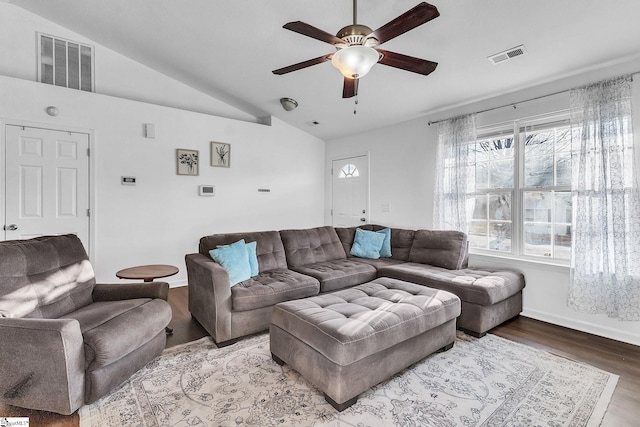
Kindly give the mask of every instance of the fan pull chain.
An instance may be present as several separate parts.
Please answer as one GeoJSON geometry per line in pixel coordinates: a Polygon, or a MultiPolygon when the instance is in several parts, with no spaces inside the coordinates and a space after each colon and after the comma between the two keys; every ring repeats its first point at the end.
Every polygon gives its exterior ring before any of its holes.
{"type": "Polygon", "coordinates": [[[358,99],[356,94],[354,105],[354,109],[353,113],[354,115],[358,113],[357,112],[358,99]]]}

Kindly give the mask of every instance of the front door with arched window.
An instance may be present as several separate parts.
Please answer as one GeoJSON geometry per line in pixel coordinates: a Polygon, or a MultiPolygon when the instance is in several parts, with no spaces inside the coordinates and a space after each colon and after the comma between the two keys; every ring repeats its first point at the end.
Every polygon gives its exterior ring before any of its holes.
{"type": "Polygon", "coordinates": [[[368,222],[368,194],[369,190],[368,185],[368,156],[360,156],[333,160],[332,167],[332,225],[336,227],[348,227],[361,225],[368,222]]]}

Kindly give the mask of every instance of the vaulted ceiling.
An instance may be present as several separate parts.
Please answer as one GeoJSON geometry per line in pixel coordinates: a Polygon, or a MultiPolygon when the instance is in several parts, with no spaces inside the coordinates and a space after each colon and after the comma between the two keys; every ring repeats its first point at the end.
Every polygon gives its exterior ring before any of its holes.
{"type": "MultiPolygon", "coordinates": [[[[330,139],[400,122],[455,106],[495,96],[574,74],[601,65],[638,57],[640,53],[640,0],[431,0],[441,16],[384,44],[385,49],[438,62],[438,68],[428,77],[377,64],[360,82],[357,111],[354,116],[354,99],[342,99],[342,75],[328,62],[281,76],[272,75],[272,70],[333,52],[332,46],[281,28],[284,23],[300,20],[333,34],[352,21],[352,0],[134,0],[8,0],[14,4],[35,13],[259,118],[271,115],[324,139],[330,139]],[[527,54],[497,65],[490,63],[486,57],[524,43],[527,54]],[[281,97],[292,97],[300,103],[293,112],[285,112],[278,102],[281,97]],[[311,121],[319,122],[318,126],[308,126],[311,121]]],[[[360,0],[358,7],[358,22],[375,29],[418,4],[418,0],[360,0]]]]}

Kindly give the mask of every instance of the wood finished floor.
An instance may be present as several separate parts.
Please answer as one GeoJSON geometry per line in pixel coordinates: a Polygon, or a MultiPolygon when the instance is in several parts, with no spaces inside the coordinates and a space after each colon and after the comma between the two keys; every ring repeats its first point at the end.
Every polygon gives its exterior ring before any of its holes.
{"type": "MultiPolygon", "coordinates": [[[[606,427],[640,426],[640,347],[584,333],[526,318],[521,317],[494,329],[490,333],[574,360],[583,362],[620,376],[617,386],[601,426],[606,427]]],[[[174,313],[170,326],[175,331],[167,340],[167,347],[193,341],[207,335],[201,326],[191,319],[187,304],[188,287],[172,288],[168,297],[174,313]]],[[[31,426],[49,426],[74,427],[79,425],[79,418],[77,414],[67,416],[0,405],[0,416],[29,417],[31,426]]]]}

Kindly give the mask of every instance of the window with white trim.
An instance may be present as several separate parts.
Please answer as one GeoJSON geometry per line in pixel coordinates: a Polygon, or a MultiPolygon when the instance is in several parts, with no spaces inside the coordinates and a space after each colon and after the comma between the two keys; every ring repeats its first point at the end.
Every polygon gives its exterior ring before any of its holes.
{"type": "Polygon", "coordinates": [[[478,253],[500,253],[535,259],[551,259],[563,263],[569,260],[571,255],[571,224],[572,214],[571,191],[571,130],[566,114],[552,118],[515,122],[511,128],[478,130],[478,139],[469,145],[469,181],[468,185],[469,239],[471,250],[478,253]]]}
{"type": "Polygon", "coordinates": [[[351,164],[345,164],[341,169],[338,176],[339,179],[358,177],[359,177],[359,171],[355,165],[351,164]]]}
{"type": "Polygon", "coordinates": [[[93,47],[88,45],[44,34],[38,34],[38,82],[87,91],[94,91],[93,72],[93,47]]]}

